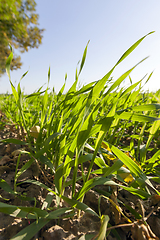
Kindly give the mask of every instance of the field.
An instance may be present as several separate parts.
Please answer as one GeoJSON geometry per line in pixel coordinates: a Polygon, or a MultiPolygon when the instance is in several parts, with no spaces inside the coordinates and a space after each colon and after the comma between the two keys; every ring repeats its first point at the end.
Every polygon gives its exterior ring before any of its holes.
{"type": "MultiPolygon", "coordinates": [[[[87,51],[87,45],[78,69],[76,69],[76,78],[71,88],[64,95],[65,82],[58,94],[47,87],[43,92],[41,87],[38,91],[26,96],[22,91],[19,83],[17,88],[13,85],[10,76],[10,65],[13,54],[8,57],[6,68],[12,90],[12,95],[5,94],[0,96],[0,188],[0,216],[1,220],[0,228],[2,239],[18,240],[23,239],[76,239],[82,240],[125,239],[140,240],[160,238],[159,222],[160,180],[160,103],[160,91],[154,92],[143,92],[143,85],[141,80],[133,84],[130,75],[136,66],[141,63],[144,59],[121,75],[117,80],[113,81],[112,74],[114,70],[142,41],[146,35],[130,47],[122,56],[115,65],[102,79],[77,88],[79,76],[84,65],[87,51]],[[119,86],[128,77],[130,81],[130,86],[124,87],[119,86]]],[[[147,82],[151,78],[152,72],[145,81],[147,82]]],[[[50,78],[50,68],[48,74],[48,85],[50,78]]]]}

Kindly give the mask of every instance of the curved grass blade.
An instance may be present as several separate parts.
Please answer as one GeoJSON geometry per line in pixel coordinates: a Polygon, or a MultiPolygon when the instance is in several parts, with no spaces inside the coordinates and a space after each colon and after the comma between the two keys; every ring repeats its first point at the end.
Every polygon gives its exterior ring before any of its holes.
{"type": "Polygon", "coordinates": [[[116,66],[126,58],[137,46],[141,43],[143,39],[147,37],[149,35],[155,32],[153,31],[147,34],[143,37],[140,39],[129,48],[121,57],[116,64],[116,66]]]}
{"type": "Polygon", "coordinates": [[[115,118],[118,119],[118,118],[123,119],[135,121],[142,122],[151,122],[160,120],[160,118],[156,117],[149,116],[135,113],[136,112],[132,113],[134,112],[125,112],[119,111],[119,112],[117,111],[115,115],[115,118]]]}
{"type": "Polygon", "coordinates": [[[13,139],[11,138],[9,139],[0,139],[0,142],[9,143],[17,144],[22,145],[28,145],[28,143],[22,141],[17,139],[13,139]]]}
{"type": "Polygon", "coordinates": [[[74,208],[76,208],[80,210],[84,211],[98,217],[100,216],[93,210],[88,206],[85,204],[78,201],[77,200],[68,198],[64,196],[62,196],[62,199],[68,203],[68,204],[74,208]]]}
{"type": "Polygon", "coordinates": [[[13,58],[13,53],[12,51],[7,59],[6,64],[6,71],[10,81],[11,81],[10,72],[10,65],[13,58]]]}
{"type": "Polygon", "coordinates": [[[4,179],[0,179],[0,187],[5,191],[11,194],[15,194],[15,193],[12,189],[4,179]]]}
{"type": "Polygon", "coordinates": [[[102,215],[101,220],[101,224],[100,231],[97,237],[97,240],[104,240],[106,236],[107,226],[110,219],[108,215],[102,215]]]}
{"type": "Polygon", "coordinates": [[[131,109],[135,111],[144,111],[159,110],[160,108],[160,104],[156,103],[152,103],[150,104],[145,104],[131,107],[128,109],[131,109]]]}
{"type": "Polygon", "coordinates": [[[107,95],[117,87],[120,85],[123,80],[127,78],[132,71],[141,63],[148,58],[145,58],[138,63],[132,68],[130,69],[126,72],[114,82],[108,90],[105,95],[107,95]]]}
{"type": "Polygon", "coordinates": [[[27,75],[28,71],[26,71],[22,76],[20,80],[20,81],[27,75]]]}
{"type": "Polygon", "coordinates": [[[46,218],[37,219],[37,221],[36,221],[25,228],[17,234],[12,238],[10,239],[13,240],[29,240],[44,226],[52,219],[59,219],[61,215],[67,213],[69,209],[70,208],[62,208],[64,209],[59,209],[52,212],[48,214],[48,217],[46,218]]]}
{"type": "Polygon", "coordinates": [[[81,62],[79,71],[78,75],[80,75],[81,72],[85,62],[87,51],[88,45],[90,41],[91,40],[89,40],[84,51],[83,56],[81,62]]]}
{"type": "Polygon", "coordinates": [[[154,187],[145,174],[143,173],[141,169],[133,160],[120,150],[114,146],[109,143],[106,143],[113,153],[128,167],[131,173],[133,173],[136,177],[140,177],[144,183],[150,186],[156,193],[160,195],[160,194],[154,187]]]}
{"type": "Polygon", "coordinates": [[[43,227],[51,220],[42,219],[38,219],[38,220],[28,226],[21,231],[9,240],[29,240],[43,227]]]}

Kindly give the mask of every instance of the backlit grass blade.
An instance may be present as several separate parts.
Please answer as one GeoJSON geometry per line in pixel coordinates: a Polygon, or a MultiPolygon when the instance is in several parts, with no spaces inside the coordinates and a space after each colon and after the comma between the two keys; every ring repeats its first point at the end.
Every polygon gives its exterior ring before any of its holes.
{"type": "Polygon", "coordinates": [[[20,81],[27,75],[28,71],[26,71],[22,76],[20,80],[20,81]]]}
{"type": "Polygon", "coordinates": [[[103,177],[106,177],[115,172],[123,166],[123,164],[121,160],[117,160],[111,167],[107,168],[106,169],[104,174],[103,177]]]}
{"type": "Polygon", "coordinates": [[[57,99],[59,99],[63,93],[63,92],[65,88],[66,82],[65,82],[57,95],[57,99]]]}
{"type": "Polygon", "coordinates": [[[132,93],[130,92],[137,87],[135,86],[139,86],[138,85],[142,80],[139,81],[129,87],[122,93],[121,97],[128,93],[132,93]]]}
{"type": "MultiPolygon", "coordinates": [[[[154,122],[150,129],[149,134],[149,136],[147,142],[145,146],[145,149],[142,155],[142,159],[141,159],[143,163],[145,161],[146,157],[146,153],[151,142],[154,137],[154,136],[158,130],[160,126],[160,121],[155,121],[157,122],[154,122]]],[[[159,107],[159,104],[158,105],[159,107]]],[[[159,116],[160,118],[160,115],[159,116]]]]}
{"type": "Polygon", "coordinates": [[[15,98],[17,104],[18,102],[18,94],[12,82],[11,81],[10,72],[10,68],[11,62],[13,58],[13,53],[12,51],[7,59],[6,64],[6,71],[9,78],[10,84],[11,84],[12,92],[15,98]]]}
{"type": "Polygon", "coordinates": [[[106,143],[115,155],[128,167],[132,174],[133,173],[136,177],[140,177],[144,183],[148,184],[153,190],[159,194],[157,190],[154,188],[152,184],[147,177],[140,168],[133,160],[120,150],[114,146],[108,143],[106,143]]]}
{"type": "Polygon", "coordinates": [[[42,127],[44,123],[47,110],[48,97],[48,93],[47,90],[48,90],[47,88],[43,97],[42,104],[41,119],[41,127],[42,127]]]}
{"type": "Polygon", "coordinates": [[[155,32],[153,31],[147,34],[143,37],[140,39],[129,48],[122,56],[118,61],[116,64],[116,66],[121,62],[135,49],[143,40],[145,38],[149,35],[155,32]]]}
{"type": "Polygon", "coordinates": [[[105,135],[109,128],[112,122],[113,118],[112,117],[108,117],[105,119],[103,119],[99,121],[99,123],[101,127],[100,131],[98,135],[98,138],[96,140],[95,149],[90,165],[87,173],[86,180],[87,181],[88,179],[93,166],[95,158],[100,147],[105,135]]]}
{"type": "Polygon", "coordinates": [[[85,183],[78,193],[77,193],[75,197],[76,199],[77,200],[84,196],[86,192],[87,192],[95,186],[100,185],[117,185],[116,183],[108,178],[100,177],[96,177],[94,178],[89,180],[85,182],[85,183]]]}
{"type": "Polygon", "coordinates": [[[109,143],[106,142],[106,143],[113,153],[124,163],[135,176],[140,177],[141,177],[145,182],[147,178],[146,176],[142,171],[140,168],[133,160],[120,150],[114,146],[109,143]]]}
{"type": "Polygon", "coordinates": [[[113,67],[102,79],[97,82],[89,94],[88,99],[86,105],[86,112],[89,111],[89,110],[91,106],[98,97],[100,93],[103,89],[105,84],[109,78],[112,73],[114,69],[113,67]]]}
{"type": "Polygon", "coordinates": [[[78,75],[80,75],[81,72],[85,62],[87,51],[88,45],[90,41],[88,41],[86,48],[85,48],[81,62],[79,71],[78,75]]]}
{"type": "Polygon", "coordinates": [[[24,97],[27,99],[28,98],[37,97],[45,92],[47,90],[43,90],[45,91],[39,92],[39,91],[28,95],[24,97]]]}
{"type": "Polygon", "coordinates": [[[152,195],[147,192],[140,189],[135,188],[131,187],[129,187],[122,185],[118,185],[127,191],[133,194],[134,195],[135,195],[142,199],[149,199],[147,198],[152,197],[150,196],[152,195]]]}
{"type": "Polygon", "coordinates": [[[50,68],[49,66],[48,75],[48,83],[49,85],[50,77],[50,68]]]}
{"type": "Polygon", "coordinates": [[[18,98],[18,93],[15,88],[12,82],[11,83],[11,79],[10,82],[12,90],[13,95],[17,104],[18,104],[19,96],[18,98]]]}
{"type": "Polygon", "coordinates": [[[6,71],[10,81],[11,81],[10,72],[10,65],[13,58],[13,53],[12,51],[7,59],[6,64],[6,71]]]}
{"type": "Polygon", "coordinates": [[[85,204],[73,199],[68,198],[64,196],[62,196],[62,199],[68,203],[68,204],[74,208],[76,208],[80,210],[84,211],[98,217],[100,216],[93,210],[85,204]]]}
{"type": "Polygon", "coordinates": [[[108,94],[121,84],[122,81],[127,78],[132,71],[141,63],[145,60],[147,59],[145,58],[142,60],[132,68],[126,72],[114,82],[111,86],[107,91],[105,95],[107,95],[108,94]]]}
{"type": "Polygon", "coordinates": [[[115,118],[117,119],[117,118],[129,120],[141,122],[151,122],[160,120],[160,118],[149,116],[138,114],[134,112],[135,113],[129,112],[124,112],[118,111],[120,112],[116,112],[115,118]]]}
{"type": "Polygon", "coordinates": [[[117,184],[117,183],[113,181],[108,178],[100,177],[96,177],[92,179],[91,179],[86,182],[85,183],[78,193],[76,195],[76,200],[80,199],[81,198],[85,195],[85,193],[94,187],[100,185],[113,185],[118,186],[128,191],[133,194],[138,196],[139,197],[143,199],[148,199],[146,198],[150,197],[150,194],[145,191],[144,191],[140,189],[135,188],[126,186],[119,184],[117,184]]]}
{"type": "Polygon", "coordinates": [[[151,158],[146,160],[145,163],[147,164],[146,167],[148,167],[148,165],[149,165],[156,162],[157,161],[160,154],[160,150],[158,150],[151,158]]]}
{"type": "Polygon", "coordinates": [[[98,111],[100,105],[98,104],[88,116],[84,122],[81,128],[80,129],[77,140],[78,147],[83,145],[87,139],[92,128],[92,127],[94,124],[95,119],[97,115],[98,111]]]}
{"type": "Polygon", "coordinates": [[[92,82],[84,86],[79,90],[76,92],[76,95],[84,93],[91,90],[96,82],[95,80],[94,82],[92,82]]]}
{"type": "Polygon", "coordinates": [[[130,107],[131,110],[136,111],[144,111],[159,110],[160,108],[160,104],[156,103],[152,103],[150,104],[145,104],[136,106],[130,107]]]}
{"type": "Polygon", "coordinates": [[[75,91],[76,93],[76,88],[78,81],[78,77],[74,82],[70,89],[69,90],[66,95],[65,100],[66,101],[68,97],[72,97],[70,96],[71,92],[73,94],[75,91]]]}
{"type": "Polygon", "coordinates": [[[153,74],[153,71],[152,71],[149,76],[145,82],[144,86],[147,82],[148,82],[153,74]]]}

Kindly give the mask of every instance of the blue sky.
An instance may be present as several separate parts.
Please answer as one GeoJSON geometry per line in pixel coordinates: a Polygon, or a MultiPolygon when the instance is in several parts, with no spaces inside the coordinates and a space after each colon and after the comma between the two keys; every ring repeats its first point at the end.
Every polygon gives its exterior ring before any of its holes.
{"type": "MultiPolygon", "coordinates": [[[[151,31],[155,31],[155,33],[148,36],[142,42],[115,70],[112,75],[115,80],[126,71],[128,70],[145,57],[151,56],[137,67],[131,74],[133,82],[139,81],[146,74],[150,74],[153,70],[154,72],[149,82],[143,89],[153,91],[160,89],[160,0],[155,0],[151,1],[147,0],[136,0],[132,1],[122,0],[78,0],[46,0],[37,0],[37,12],[39,15],[39,28],[46,28],[42,42],[38,49],[32,49],[25,53],[21,54],[23,65],[21,69],[16,71],[11,72],[11,77],[13,84],[17,85],[23,73],[29,70],[28,74],[24,78],[21,83],[21,87],[24,89],[25,93],[31,93],[47,82],[48,78],[48,70],[50,65],[51,73],[50,88],[54,87],[57,93],[62,86],[66,72],[68,76],[66,84],[66,90],[72,85],[75,79],[75,71],[79,60],[81,59],[88,40],[90,40],[85,65],[79,78],[80,84],[85,84],[100,79],[110,70],[125,51],[136,41],[151,31]]],[[[0,93],[11,92],[11,88],[6,74],[0,78],[0,93]]],[[[126,79],[125,84],[130,82],[126,79]]]]}

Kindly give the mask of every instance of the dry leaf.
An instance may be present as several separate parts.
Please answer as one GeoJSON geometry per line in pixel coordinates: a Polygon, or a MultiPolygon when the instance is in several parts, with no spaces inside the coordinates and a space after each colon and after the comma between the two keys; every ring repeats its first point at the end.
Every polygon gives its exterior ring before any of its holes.
{"type": "Polygon", "coordinates": [[[134,223],[131,229],[132,235],[132,240],[159,240],[158,236],[157,238],[156,236],[152,231],[147,223],[146,224],[142,221],[137,221],[139,222],[134,223]]]}
{"type": "Polygon", "coordinates": [[[30,130],[30,135],[35,138],[39,138],[38,137],[40,131],[40,127],[38,126],[33,126],[30,130]]]}

